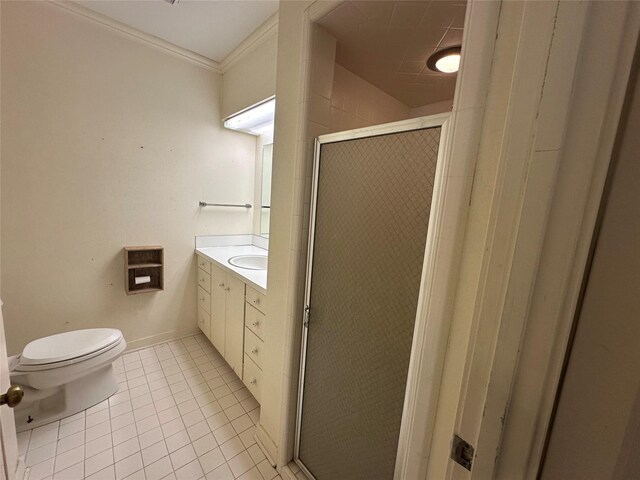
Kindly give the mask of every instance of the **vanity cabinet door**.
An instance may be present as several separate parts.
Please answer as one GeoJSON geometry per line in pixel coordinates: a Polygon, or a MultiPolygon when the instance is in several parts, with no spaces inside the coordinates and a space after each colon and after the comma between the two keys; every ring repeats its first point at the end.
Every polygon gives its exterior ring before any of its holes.
{"type": "Polygon", "coordinates": [[[258,310],[247,304],[245,307],[245,326],[250,330],[258,337],[263,341],[265,337],[265,315],[258,311],[258,310]]]}
{"type": "Polygon", "coordinates": [[[255,308],[264,314],[266,314],[266,295],[263,294],[248,286],[246,294],[246,301],[250,304],[255,308]]]}
{"type": "Polygon", "coordinates": [[[245,355],[244,375],[243,380],[245,384],[251,393],[258,402],[261,403],[262,375],[262,371],[249,357],[245,355]]]}
{"type": "Polygon", "coordinates": [[[228,284],[226,303],[226,325],[225,358],[238,376],[242,377],[243,357],[244,329],[245,284],[237,278],[227,275],[227,286],[228,284]]]}
{"type": "Polygon", "coordinates": [[[202,288],[207,292],[211,293],[211,283],[210,274],[199,268],[197,272],[198,278],[198,285],[202,288]]]}
{"type": "Polygon", "coordinates": [[[206,336],[210,339],[210,314],[200,306],[198,308],[198,326],[206,336]]]}
{"type": "Polygon", "coordinates": [[[261,340],[247,328],[245,331],[245,338],[244,351],[246,355],[254,361],[257,366],[261,369],[263,368],[263,363],[262,359],[264,342],[261,340]]]}
{"type": "Polygon", "coordinates": [[[211,265],[211,305],[210,312],[211,316],[210,339],[214,346],[222,356],[226,356],[225,348],[226,322],[226,302],[227,276],[224,271],[212,264],[211,265]]]}
{"type": "Polygon", "coordinates": [[[198,268],[202,269],[204,271],[208,274],[210,273],[210,267],[211,263],[209,261],[202,257],[198,255],[197,260],[198,268]]]}
{"type": "Polygon", "coordinates": [[[209,293],[205,291],[202,287],[198,287],[198,301],[199,307],[203,308],[204,310],[209,311],[210,307],[211,297],[209,293]]]}

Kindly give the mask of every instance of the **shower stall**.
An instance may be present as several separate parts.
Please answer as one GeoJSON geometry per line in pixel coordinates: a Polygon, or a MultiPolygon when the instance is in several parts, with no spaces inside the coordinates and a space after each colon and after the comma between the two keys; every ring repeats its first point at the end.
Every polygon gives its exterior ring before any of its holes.
{"type": "Polygon", "coordinates": [[[441,171],[442,143],[448,115],[437,115],[419,121],[409,121],[322,136],[316,141],[300,377],[297,412],[295,460],[308,476],[317,480],[358,480],[393,479],[397,474],[397,459],[402,449],[400,439],[407,408],[407,383],[417,321],[423,321],[420,303],[429,256],[425,254],[433,226],[432,201],[441,171]]]}

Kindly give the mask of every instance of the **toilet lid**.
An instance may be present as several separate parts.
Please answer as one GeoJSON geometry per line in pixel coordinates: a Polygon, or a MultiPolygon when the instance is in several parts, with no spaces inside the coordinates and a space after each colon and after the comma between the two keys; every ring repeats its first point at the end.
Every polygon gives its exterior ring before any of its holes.
{"type": "Polygon", "coordinates": [[[41,338],[31,342],[25,347],[20,359],[20,365],[39,365],[64,361],[85,356],[120,341],[122,337],[122,333],[118,329],[99,328],[72,331],[41,338]]]}

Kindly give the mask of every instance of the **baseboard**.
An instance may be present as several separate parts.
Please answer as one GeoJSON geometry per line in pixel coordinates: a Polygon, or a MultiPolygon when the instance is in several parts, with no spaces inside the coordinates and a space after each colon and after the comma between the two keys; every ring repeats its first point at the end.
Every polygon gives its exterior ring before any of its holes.
{"type": "Polygon", "coordinates": [[[16,470],[16,479],[19,480],[26,480],[29,478],[30,472],[30,467],[26,467],[25,460],[24,456],[19,456],[18,458],[18,462],[16,470]]]}
{"type": "Polygon", "coordinates": [[[129,352],[152,346],[174,340],[177,340],[186,337],[195,335],[201,332],[198,327],[165,332],[131,341],[127,341],[127,347],[125,351],[129,352]]]}
{"type": "Polygon", "coordinates": [[[280,474],[283,479],[284,480],[299,480],[289,466],[290,465],[286,465],[282,467],[280,474]]]}
{"type": "Polygon", "coordinates": [[[274,459],[277,458],[278,449],[276,445],[261,425],[259,423],[256,427],[256,432],[254,437],[259,447],[263,452],[267,458],[267,459],[274,468],[277,468],[277,465],[274,459]]]}

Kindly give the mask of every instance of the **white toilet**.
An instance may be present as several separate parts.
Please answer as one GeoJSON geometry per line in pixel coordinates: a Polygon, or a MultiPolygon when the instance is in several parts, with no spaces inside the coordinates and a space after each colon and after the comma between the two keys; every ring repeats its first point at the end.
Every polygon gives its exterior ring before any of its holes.
{"type": "Polygon", "coordinates": [[[122,353],[126,347],[126,342],[118,329],[98,328],[72,331],[46,337],[30,342],[20,355],[9,358],[11,383],[22,387],[25,393],[22,402],[14,409],[17,432],[29,429],[72,415],[99,403],[115,393],[119,389],[112,364],[122,353]]]}

